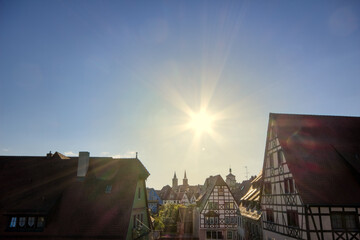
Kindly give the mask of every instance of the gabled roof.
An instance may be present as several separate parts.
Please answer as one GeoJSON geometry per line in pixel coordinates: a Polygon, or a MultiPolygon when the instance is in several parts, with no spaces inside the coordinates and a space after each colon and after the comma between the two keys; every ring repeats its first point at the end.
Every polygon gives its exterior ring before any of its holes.
{"type": "MultiPolygon", "coordinates": [[[[90,157],[88,173],[85,178],[80,181],[77,176],[78,157],[69,157],[56,153],[48,157],[6,156],[0,156],[0,187],[2,195],[0,199],[0,209],[1,215],[18,215],[35,214],[48,216],[52,213],[44,231],[40,233],[34,232],[14,232],[10,233],[0,229],[0,236],[24,236],[31,236],[35,239],[38,235],[45,236],[52,236],[70,238],[87,237],[104,238],[115,237],[125,240],[130,219],[137,181],[146,178],[149,174],[145,168],[138,159],[119,159],[90,157]],[[112,185],[111,193],[105,193],[106,185],[112,185]]],[[[7,218],[3,216],[0,220],[0,226],[7,226],[7,218]]]]}
{"type": "Polygon", "coordinates": [[[279,114],[270,114],[270,123],[273,123],[287,162],[290,170],[294,177],[296,186],[302,199],[305,204],[360,205],[360,117],[325,116],[305,115],[279,114]]]}
{"type": "Polygon", "coordinates": [[[252,182],[253,177],[249,178],[251,179],[245,180],[241,183],[237,183],[235,186],[235,188],[231,189],[231,191],[237,204],[239,204],[242,197],[246,194],[249,189],[251,185],[251,180],[252,182]]]}
{"type": "Polygon", "coordinates": [[[227,186],[226,182],[223,179],[220,175],[215,175],[217,176],[210,176],[210,177],[206,179],[205,184],[207,186],[205,191],[200,195],[197,201],[197,205],[199,206],[200,212],[202,211],[205,206],[207,201],[213,190],[215,186],[227,186]]]}

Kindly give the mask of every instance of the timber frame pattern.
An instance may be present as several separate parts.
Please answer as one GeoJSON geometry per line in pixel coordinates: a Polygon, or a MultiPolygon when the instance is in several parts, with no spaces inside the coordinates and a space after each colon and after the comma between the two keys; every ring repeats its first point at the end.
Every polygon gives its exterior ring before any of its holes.
{"type": "Polygon", "coordinates": [[[320,205],[305,205],[301,199],[301,195],[297,190],[295,180],[286,162],[285,156],[282,150],[273,121],[270,118],[263,169],[264,178],[264,182],[260,201],[263,214],[262,216],[264,235],[264,239],[276,238],[299,239],[317,239],[325,240],[330,239],[337,240],[360,239],[360,230],[359,226],[360,212],[360,205],[350,206],[320,205]],[[351,221],[350,225],[347,221],[351,221]]]}
{"type": "Polygon", "coordinates": [[[225,183],[221,185],[215,185],[211,193],[206,201],[204,208],[200,211],[200,230],[205,231],[206,237],[205,239],[236,239],[237,221],[237,215],[238,207],[234,198],[228,187],[225,183]],[[211,236],[211,238],[209,233],[216,231],[216,237],[211,236]]]}
{"type": "Polygon", "coordinates": [[[297,239],[306,239],[306,231],[305,208],[297,191],[295,185],[291,186],[287,185],[287,191],[285,191],[285,180],[290,180],[288,183],[294,184],[294,179],[287,165],[280,145],[273,127],[271,127],[267,144],[264,167],[264,185],[262,192],[261,203],[263,214],[263,227],[265,231],[275,232],[284,236],[297,239]],[[291,215],[297,219],[292,219],[292,226],[288,224],[291,213],[294,215],[291,215]]]}

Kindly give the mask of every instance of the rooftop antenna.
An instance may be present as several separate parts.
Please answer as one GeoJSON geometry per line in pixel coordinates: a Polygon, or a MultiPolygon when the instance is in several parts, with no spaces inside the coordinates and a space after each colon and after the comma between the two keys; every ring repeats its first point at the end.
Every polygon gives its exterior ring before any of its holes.
{"type": "Polygon", "coordinates": [[[248,168],[249,167],[245,166],[245,172],[246,176],[245,176],[247,180],[248,178],[248,173],[249,175],[248,168]]]}

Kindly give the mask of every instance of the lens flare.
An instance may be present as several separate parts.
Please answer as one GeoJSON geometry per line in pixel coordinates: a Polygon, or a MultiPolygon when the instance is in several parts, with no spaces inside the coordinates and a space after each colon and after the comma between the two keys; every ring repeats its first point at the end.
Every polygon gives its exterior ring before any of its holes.
{"type": "Polygon", "coordinates": [[[204,110],[199,111],[201,112],[196,113],[192,113],[190,116],[190,120],[188,125],[190,129],[193,129],[196,133],[196,134],[200,135],[204,133],[208,133],[208,134],[212,132],[212,124],[214,120],[212,116],[204,110]]]}

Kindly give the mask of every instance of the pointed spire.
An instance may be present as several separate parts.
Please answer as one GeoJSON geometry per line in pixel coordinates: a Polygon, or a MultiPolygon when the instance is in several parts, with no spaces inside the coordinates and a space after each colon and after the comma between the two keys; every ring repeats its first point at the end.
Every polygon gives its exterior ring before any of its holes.
{"type": "Polygon", "coordinates": [[[186,169],[185,171],[184,175],[184,179],[187,179],[186,173],[186,169]]]}
{"type": "Polygon", "coordinates": [[[172,178],[176,179],[177,177],[176,176],[176,172],[174,172],[174,177],[172,178]]]}

